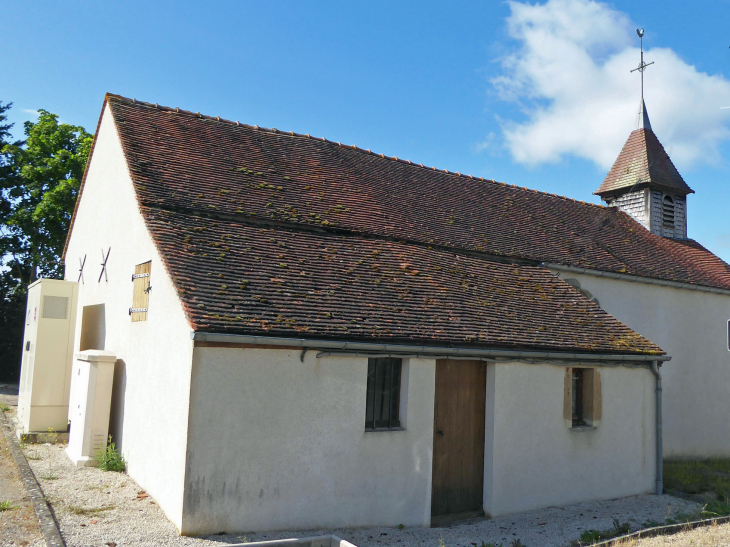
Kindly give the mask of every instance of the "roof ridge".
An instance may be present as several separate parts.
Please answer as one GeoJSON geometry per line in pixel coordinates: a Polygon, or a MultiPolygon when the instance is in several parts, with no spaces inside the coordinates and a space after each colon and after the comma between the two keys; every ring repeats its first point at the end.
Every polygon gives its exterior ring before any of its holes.
{"type": "Polygon", "coordinates": [[[661,142],[656,134],[650,126],[648,130],[645,129],[644,138],[647,145],[647,153],[648,167],[650,171],[654,158],[652,156],[652,151],[649,146],[649,141],[647,136],[650,132],[669,163],[676,173],[676,174],[688,188],[690,192],[688,193],[695,193],[695,191],[690,188],[677,168],[663,144],[661,142]]]}
{"type": "Polygon", "coordinates": [[[508,264],[516,264],[537,267],[541,265],[542,260],[511,254],[501,254],[445,243],[431,243],[407,237],[387,235],[369,231],[360,231],[343,227],[337,227],[329,226],[323,227],[276,220],[264,219],[243,213],[224,213],[216,211],[184,207],[177,207],[151,202],[141,202],[140,207],[148,210],[175,214],[198,218],[236,223],[249,226],[274,230],[301,233],[387,242],[450,253],[460,256],[464,256],[495,263],[508,264]]]}
{"type": "Polygon", "coordinates": [[[282,131],[275,128],[267,128],[256,125],[252,125],[215,116],[204,115],[199,112],[194,112],[174,107],[170,107],[126,97],[106,92],[105,100],[111,98],[178,114],[188,115],[198,118],[231,124],[238,126],[283,136],[289,136],[310,139],[335,145],[365,154],[409,165],[423,169],[439,172],[462,178],[499,185],[504,187],[556,198],[600,209],[606,209],[604,205],[584,201],[558,194],[519,186],[481,177],[473,176],[434,167],[428,167],[421,163],[415,163],[409,160],[374,152],[369,149],[363,149],[355,145],[344,144],[321,137],[317,137],[292,131],[282,131]]]}

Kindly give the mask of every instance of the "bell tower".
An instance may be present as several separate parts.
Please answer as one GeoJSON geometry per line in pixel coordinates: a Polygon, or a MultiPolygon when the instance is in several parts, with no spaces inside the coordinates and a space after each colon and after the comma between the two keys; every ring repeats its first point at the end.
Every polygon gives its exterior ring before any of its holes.
{"type": "Polygon", "coordinates": [[[694,192],[685,182],[671,161],[665,150],[652,130],[643,96],[643,71],[654,62],[646,64],[643,59],[643,29],[637,29],[637,33],[642,40],[641,61],[638,67],[631,72],[639,71],[641,75],[642,95],[637,118],[637,127],[630,135],[619,155],[603,182],[596,192],[607,205],[617,207],[627,213],[653,233],[665,237],[679,239],[687,239],[686,196],[694,192]]]}

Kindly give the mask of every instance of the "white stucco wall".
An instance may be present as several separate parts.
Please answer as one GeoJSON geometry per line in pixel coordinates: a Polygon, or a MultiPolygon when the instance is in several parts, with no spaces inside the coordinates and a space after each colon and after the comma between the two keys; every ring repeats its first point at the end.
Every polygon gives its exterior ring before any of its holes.
{"type": "Polygon", "coordinates": [[[401,417],[405,416],[405,431],[364,432],[368,359],[341,356],[316,359],[316,350],[307,353],[303,364],[298,349],[195,348],[192,380],[183,533],[191,534],[229,530],[268,530],[371,525],[429,525],[430,516],[435,360],[405,359],[401,417]]]}
{"type": "Polygon", "coordinates": [[[79,259],[87,255],[84,271],[84,284],[80,284],[75,343],[75,350],[79,349],[84,306],[104,304],[102,340],[105,349],[116,352],[115,395],[117,422],[111,425],[127,461],[129,474],[156,499],[169,518],[180,528],[181,524],[192,344],[189,336],[190,330],[181,305],[139,212],[130,177],[109,108],[104,113],[66,254],[66,279],[76,281],[78,277],[79,259]],[[132,306],[132,277],[135,265],[151,260],[151,286],[148,321],[132,323],[127,310],[132,306]],[[99,277],[101,270],[101,249],[105,253],[111,247],[106,269],[108,281],[99,277]]]}
{"type": "Polygon", "coordinates": [[[595,430],[574,431],[566,424],[563,413],[565,366],[507,363],[489,365],[487,381],[486,439],[485,456],[485,513],[494,516],[545,507],[594,500],[608,499],[655,491],[654,375],[648,369],[600,368],[602,399],[602,418],[595,430]]]}
{"type": "Polygon", "coordinates": [[[730,296],[562,272],[560,277],[578,279],[582,288],[588,290],[599,300],[601,307],[627,325],[656,343],[673,358],[662,366],[664,395],[663,404],[664,457],[730,457],[730,430],[727,422],[730,411],[730,352],[727,348],[727,322],[730,318],[730,296]]]}

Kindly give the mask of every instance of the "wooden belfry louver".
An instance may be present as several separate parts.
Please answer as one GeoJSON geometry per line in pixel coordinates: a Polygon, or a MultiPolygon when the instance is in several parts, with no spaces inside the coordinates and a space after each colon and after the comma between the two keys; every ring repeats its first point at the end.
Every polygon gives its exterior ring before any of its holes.
{"type": "Polygon", "coordinates": [[[147,262],[135,266],[135,271],[132,277],[133,285],[133,302],[129,312],[133,322],[140,321],[146,321],[149,301],[149,291],[151,290],[150,281],[151,262],[147,262]]]}

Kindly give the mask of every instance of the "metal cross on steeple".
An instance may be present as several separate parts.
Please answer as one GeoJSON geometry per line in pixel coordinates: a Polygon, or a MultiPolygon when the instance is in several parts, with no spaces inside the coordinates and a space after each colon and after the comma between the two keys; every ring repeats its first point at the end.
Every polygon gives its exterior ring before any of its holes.
{"type": "Polygon", "coordinates": [[[639,71],[641,74],[641,93],[642,105],[643,103],[643,92],[644,88],[643,81],[643,74],[647,67],[655,63],[653,62],[649,63],[645,63],[643,57],[643,41],[644,29],[643,28],[635,30],[640,39],[641,49],[641,61],[638,67],[630,71],[632,72],[639,71]]]}

